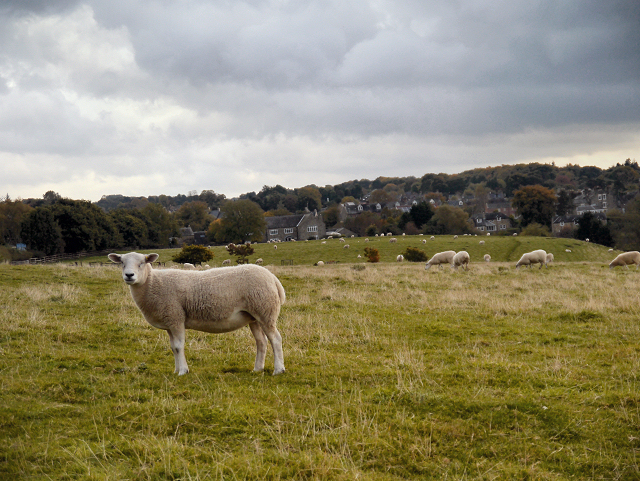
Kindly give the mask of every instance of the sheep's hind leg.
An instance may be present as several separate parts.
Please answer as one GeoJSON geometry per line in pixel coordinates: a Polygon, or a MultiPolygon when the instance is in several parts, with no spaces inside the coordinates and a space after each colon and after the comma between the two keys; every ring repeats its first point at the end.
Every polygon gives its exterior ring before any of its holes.
{"type": "Polygon", "coordinates": [[[260,372],[264,370],[265,361],[267,348],[267,339],[264,332],[260,326],[257,322],[251,322],[249,326],[254,337],[256,342],[256,349],[257,349],[254,368],[254,372],[260,372]]]}
{"type": "Polygon", "coordinates": [[[182,328],[176,328],[167,331],[169,335],[171,349],[174,355],[175,363],[175,369],[174,373],[181,375],[187,374],[189,371],[184,351],[185,339],[185,330],[183,326],[182,328]]]}
{"type": "Polygon", "coordinates": [[[268,338],[274,352],[274,368],[273,375],[280,374],[285,372],[283,349],[282,348],[282,340],[281,336],[279,332],[275,326],[271,326],[261,325],[262,329],[268,338]]]}

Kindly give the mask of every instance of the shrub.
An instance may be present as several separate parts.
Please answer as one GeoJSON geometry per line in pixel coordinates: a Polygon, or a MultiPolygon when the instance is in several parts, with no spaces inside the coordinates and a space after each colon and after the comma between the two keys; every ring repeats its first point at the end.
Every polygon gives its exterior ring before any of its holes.
{"type": "Polygon", "coordinates": [[[228,244],[227,249],[231,255],[235,255],[239,258],[235,261],[239,264],[243,264],[248,262],[248,257],[254,253],[253,247],[249,244],[240,244],[242,245],[228,244]]]}
{"type": "Polygon", "coordinates": [[[548,237],[550,234],[549,228],[538,223],[533,222],[527,225],[522,231],[522,235],[529,236],[535,236],[548,237]]]}
{"type": "Polygon", "coordinates": [[[423,251],[417,248],[407,247],[406,251],[402,253],[402,254],[407,261],[414,262],[427,262],[428,258],[427,254],[423,251]]]}
{"type": "Polygon", "coordinates": [[[365,257],[369,258],[368,259],[368,262],[374,263],[379,262],[380,258],[380,256],[379,251],[375,248],[369,247],[365,247],[364,251],[365,253],[365,257]]]}
{"type": "Polygon", "coordinates": [[[185,263],[200,264],[209,261],[215,256],[207,247],[200,245],[185,245],[179,253],[172,257],[172,261],[179,263],[185,263]]]}

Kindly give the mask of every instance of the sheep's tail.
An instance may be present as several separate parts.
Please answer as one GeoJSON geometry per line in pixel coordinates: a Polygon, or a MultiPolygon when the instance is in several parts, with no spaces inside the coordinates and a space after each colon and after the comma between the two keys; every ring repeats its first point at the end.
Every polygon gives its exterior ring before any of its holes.
{"type": "Polygon", "coordinates": [[[286,297],[285,291],[281,283],[277,277],[275,279],[281,305],[285,303],[286,297]]]}

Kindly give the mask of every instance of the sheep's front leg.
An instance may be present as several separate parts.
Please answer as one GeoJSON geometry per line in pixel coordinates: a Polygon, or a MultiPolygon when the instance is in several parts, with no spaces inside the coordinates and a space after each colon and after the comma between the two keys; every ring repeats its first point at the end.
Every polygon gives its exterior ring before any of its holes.
{"type": "Polygon", "coordinates": [[[169,335],[171,349],[174,355],[175,363],[175,372],[179,375],[183,375],[189,372],[184,351],[185,339],[185,331],[184,327],[177,327],[167,331],[169,335]]]}
{"type": "Polygon", "coordinates": [[[267,348],[267,339],[260,325],[256,322],[251,322],[249,326],[254,337],[256,342],[256,350],[257,348],[255,363],[254,368],[254,372],[260,372],[264,370],[265,361],[267,348]]]}

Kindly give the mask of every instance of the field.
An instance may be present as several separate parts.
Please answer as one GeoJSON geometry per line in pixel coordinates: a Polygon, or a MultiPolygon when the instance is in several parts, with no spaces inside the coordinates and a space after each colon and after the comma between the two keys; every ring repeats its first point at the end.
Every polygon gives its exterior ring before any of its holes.
{"type": "MultiPolygon", "coordinates": [[[[381,480],[424,479],[489,480],[640,479],[640,326],[640,271],[606,267],[615,254],[603,247],[573,240],[499,237],[465,237],[454,240],[449,236],[422,244],[422,237],[399,238],[396,245],[385,239],[348,239],[349,250],[338,241],[258,245],[253,260],[261,256],[284,285],[288,297],[280,317],[287,373],[272,377],[272,353],[269,348],[266,373],[251,373],[256,348],[248,328],[222,336],[188,331],[186,353],[190,374],[174,376],[167,334],[148,325],[136,309],[117,268],[87,264],[105,259],[83,260],[83,265],[0,266],[0,479],[194,480],[215,479],[292,479],[381,480]],[[419,247],[430,255],[441,249],[467,250],[473,259],[470,271],[424,270],[423,264],[391,262],[408,246],[419,247]],[[556,261],[547,269],[514,269],[520,254],[536,247],[554,252],[556,261]],[[367,244],[379,248],[383,262],[374,265],[357,258],[367,244]],[[484,253],[492,254],[491,263],[481,262],[484,253]],[[335,264],[313,267],[318,260],[335,264]]],[[[222,248],[215,248],[214,266],[229,257],[222,248]]],[[[161,251],[161,261],[168,262],[175,251],[161,251]]]]}

